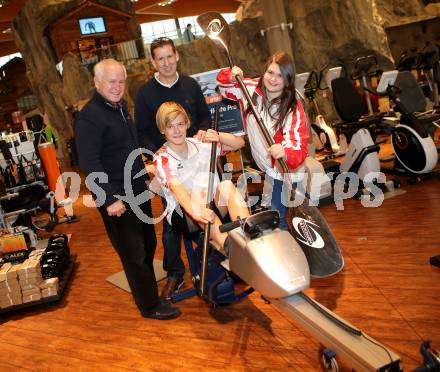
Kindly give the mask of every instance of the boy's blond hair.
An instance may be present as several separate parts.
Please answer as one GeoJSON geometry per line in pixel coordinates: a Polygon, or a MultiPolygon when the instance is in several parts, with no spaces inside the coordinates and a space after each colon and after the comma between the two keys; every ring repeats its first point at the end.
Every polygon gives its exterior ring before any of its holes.
{"type": "Polygon", "coordinates": [[[179,104],[175,102],[164,102],[159,108],[156,114],[156,124],[160,132],[164,134],[166,127],[180,115],[183,115],[188,127],[190,126],[190,121],[188,115],[183,107],[179,104]]]}

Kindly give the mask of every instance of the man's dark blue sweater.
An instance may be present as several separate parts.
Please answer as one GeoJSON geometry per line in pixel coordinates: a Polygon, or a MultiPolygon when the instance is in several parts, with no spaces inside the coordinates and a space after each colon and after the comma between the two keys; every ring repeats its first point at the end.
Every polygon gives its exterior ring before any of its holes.
{"type": "Polygon", "coordinates": [[[157,128],[156,123],[156,113],[159,107],[162,103],[171,101],[176,102],[183,106],[190,118],[191,124],[187,136],[193,136],[200,129],[209,129],[211,121],[210,112],[200,87],[196,81],[190,77],[181,75],[173,86],[167,87],[161,84],[154,78],[151,79],[142,86],[137,94],[135,110],[136,126],[140,145],[154,152],[164,144],[165,140],[157,128]]]}

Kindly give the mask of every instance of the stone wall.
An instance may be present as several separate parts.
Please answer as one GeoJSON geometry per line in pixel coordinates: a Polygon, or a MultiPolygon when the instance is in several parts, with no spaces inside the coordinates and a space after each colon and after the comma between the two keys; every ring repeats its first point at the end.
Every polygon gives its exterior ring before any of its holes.
{"type": "MultiPolygon", "coordinates": [[[[425,7],[420,0],[344,0],[332,1],[320,0],[298,1],[284,0],[287,22],[293,22],[293,29],[289,33],[293,48],[297,72],[303,72],[319,68],[326,64],[336,65],[340,62],[347,63],[349,70],[354,59],[363,55],[376,54],[382,67],[389,68],[393,66],[394,61],[388,46],[388,41],[384,27],[406,23],[425,18],[440,15],[440,4],[431,4],[425,7]]],[[[237,13],[237,20],[253,17],[263,17],[261,10],[263,0],[250,0],[243,2],[237,13]]]]}
{"type": "MultiPolygon", "coordinates": [[[[256,18],[245,19],[240,22],[235,22],[230,25],[231,41],[230,53],[235,64],[239,66],[245,71],[247,76],[255,76],[261,73],[263,67],[265,62],[268,57],[268,49],[264,39],[259,32],[262,27],[262,19],[256,18]]],[[[185,74],[192,74],[211,70],[227,66],[228,62],[226,55],[223,50],[206,37],[188,44],[184,44],[177,47],[180,56],[179,67],[179,71],[185,74]]]]}
{"type": "Polygon", "coordinates": [[[79,59],[77,55],[69,52],[63,58],[63,66],[62,83],[63,93],[62,93],[64,100],[66,106],[73,106],[79,101],[87,99],[92,95],[93,87],[92,76],[79,59]]]}

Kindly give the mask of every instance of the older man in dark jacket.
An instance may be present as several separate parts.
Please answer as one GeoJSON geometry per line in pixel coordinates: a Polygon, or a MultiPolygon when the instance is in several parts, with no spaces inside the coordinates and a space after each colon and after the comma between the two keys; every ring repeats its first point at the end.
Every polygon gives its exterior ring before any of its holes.
{"type": "Polygon", "coordinates": [[[110,240],[121,260],[136,304],[143,316],[162,320],[175,318],[180,315],[179,309],[159,300],[153,265],[153,260],[156,244],[154,227],[147,217],[151,215],[151,205],[149,199],[140,202],[135,198],[146,190],[147,172],[140,156],[136,130],[122,98],[126,80],[126,71],[123,65],[113,59],[106,59],[96,65],[94,79],[96,91],[91,99],[80,112],[75,122],[75,133],[80,167],[85,174],[110,240]]]}

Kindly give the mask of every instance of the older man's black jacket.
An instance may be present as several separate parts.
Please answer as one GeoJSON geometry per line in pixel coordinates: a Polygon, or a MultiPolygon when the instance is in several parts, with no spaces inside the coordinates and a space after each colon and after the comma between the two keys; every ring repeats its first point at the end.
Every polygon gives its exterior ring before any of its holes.
{"type": "MultiPolygon", "coordinates": [[[[135,195],[145,190],[148,177],[146,173],[134,180],[134,176],[145,169],[139,150],[136,129],[124,103],[113,105],[96,91],[91,99],[78,114],[74,124],[75,138],[78,154],[80,168],[87,176],[93,172],[100,172],[108,175],[108,182],[103,182],[95,179],[96,185],[103,189],[106,195],[105,201],[102,207],[107,207],[117,200],[116,195],[125,195],[124,182],[124,167],[128,158],[131,153],[136,154],[135,161],[126,174],[126,178],[130,180],[133,192],[135,195]]],[[[98,193],[90,187],[95,199],[98,193]]]]}

